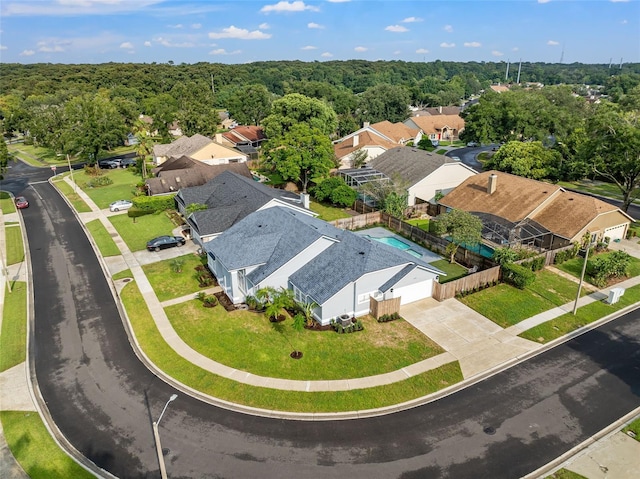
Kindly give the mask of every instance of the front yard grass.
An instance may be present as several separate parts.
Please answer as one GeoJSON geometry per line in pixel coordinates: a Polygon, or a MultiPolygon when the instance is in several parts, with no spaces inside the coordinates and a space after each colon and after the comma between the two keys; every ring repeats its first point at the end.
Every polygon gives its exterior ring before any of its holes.
{"type": "Polygon", "coordinates": [[[430,263],[430,265],[434,266],[447,274],[447,276],[441,276],[439,280],[441,284],[458,279],[468,274],[468,269],[456,263],[451,264],[448,260],[442,259],[430,263]]]}
{"type": "Polygon", "coordinates": [[[86,224],[86,226],[99,249],[101,254],[103,257],[116,256],[122,254],[111,236],[100,220],[96,219],[86,224]]]}
{"type": "Polygon", "coordinates": [[[196,351],[227,366],[261,376],[301,380],[330,380],[363,377],[381,374],[396,370],[444,352],[439,346],[402,319],[382,324],[371,317],[362,318],[364,331],[348,334],[338,334],[333,331],[295,331],[291,318],[279,323],[270,323],[264,314],[241,310],[228,312],[221,307],[204,308],[200,301],[193,300],[164,308],[168,317],[180,337],[196,351]],[[290,360],[289,355],[294,349],[302,351],[304,356],[299,360],[290,360]]]}
{"type": "Polygon", "coordinates": [[[1,411],[0,418],[5,436],[11,452],[31,479],[65,479],[69,478],[86,479],[95,477],[80,466],[63,451],[59,447],[53,439],[39,416],[36,412],[14,411],[1,411]]]}
{"type": "Polygon", "coordinates": [[[9,193],[5,191],[0,191],[0,207],[3,214],[15,213],[16,209],[13,197],[9,193]]]}
{"type": "Polygon", "coordinates": [[[344,208],[341,208],[325,204],[322,204],[311,200],[310,205],[310,209],[319,215],[318,218],[328,222],[333,221],[338,219],[347,218],[351,216],[346,212],[344,208]]]}
{"type": "MultiPolygon", "coordinates": [[[[577,257],[553,266],[577,278],[580,278],[583,266],[584,258],[582,257],[577,257]]],[[[640,275],[640,259],[631,256],[628,272],[628,277],[634,277],[640,275]]],[[[597,256],[607,256],[611,254],[611,252],[604,252],[597,255],[589,255],[588,261],[597,256]]],[[[585,273],[585,281],[589,282],[589,276],[585,273]]]]}
{"type": "MultiPolygon", "coordinates": [[[[494,322],[504,328],[514,325],[523,320],[555,307],[560,306],[574,300],[577,292],[578,284],[546,270],[542,270],[536,273],[536,279],[531,286],[521,290],[507,284],[500,284],[494,287],[488,288],[461,298],[460,301],[494,322]]],[[[581,295],[587,294],[582,290],[581,295]]]]}
{"type": "MultiPolygon", "coordinates": [[[[621,191],[615,184],[596,180],[582,179],[584,180],[570,181],[559,181],[557,185],[564,187],[583,192],[590,193],[616,199],[622,200],[623,196],[621,191]]],[[[633,203],[637,202],[638,191],[635,191],[632,197],[634,198],[633,203]]]]}
{"type": "MultiPolygon", "coordinates": [[[[313,413],[363,410],[389,406],[427,395],[461,381],[463,377],[457,360],[430,371],[393,384],[358,390],[330,392],[313,392],[287,391],[246,385],[208,372],[189,362],[178,354],[167,344],[157,328],[142,296],[135,282],[130,282],[120,293],[136,337],[143,350],[155,365],[179,381],[206,394],[225,400],[252,407],[284,411],[313,413]]],[[[297,361],[287,357],[286,361],[297,361]]]]}
{"type": "Polygon", "coordinates": [[[8,226],[5,228],[6,248],[6,257],[7,265],[17,264],[25,260],[25,254],[22,236],[22,231],[20,227],[16,225],[12,226],[8,226]]]}
{"type": "Polygon", "coordinates": [[[545,477],[545,479],[589,479],[581,475],[572,471],[563,468],[550,475],[545,477]]]}
{"type": "Polygon", "coordinates": [[[142,266],[142,267],[160,302],[190,294],[195,294],[201,289],[195,276],[196,272],[195,267],[203,264],[202,260],[198,255],[192,254],[188,254],[175,259],[181,259],[185,262],[182,267],[182,272],[178,273],[174,272],[172,268],[173,259],[165,260],[142,266]]]}
{"type": "Polygon", "coordinates": [[[622,432],[626,433],[629,432],[633,432],[635,435],[634,439],[640,442],[640,418],[638,418],[622,429],[622,432]]]}
{"type": "Polygon", "coordinates": [[[148,241],[158,236],[165,235],[170,235],[175,226],[165,212],[161,212],[130,219],[127,214],[122,214],[110,216],[109,219],[132,252],[144,250],[148,241]]]}
{"type": "Polygon", "coordinates": [[[136,185],[142,181],[140,176],[134,173],[132,168],[103,169],[102,174],[108,177],[114,182],[111,185],[92,188],[86,184],[91,181],[93,177],[80,170],[74,173],[74,178],[77,183],[83,190],[96,204],[101,209],[108,208],[113,201],[132,198],[136,189],[136,185]]]}
{"type": "Polygon", "coordinates": [[[26,282],[12,282],[12,291],[10,294],[7,287],[5,291],[2,326],[0,333],[0,372],[4,371],[25,361],[26,359],[26,343],[27,335],[26,331],[27,319],[27,293],[26,282]]]}
{"type": "Polygon", "coordinates": [[[77,192],[74,192],[73,187],[61,179],[61,180],[53,182],[55,187],[58,188],[73,206],[76,211],[80,213],[86,212],[90,212],[91,208],[87,204],[79,195],[77,192]]]}
{"type": "Polygon", "coordinates": [[[581,307],[577,309],[576,315],[568,313],[534,327],[520,334],[520,337],[541,343],[545,343],[562,336],[626,307],[640,301],[640,284],[626,289],[624,294],[616,304],[609,304],[602,301],[597,301],[581,307]]]}

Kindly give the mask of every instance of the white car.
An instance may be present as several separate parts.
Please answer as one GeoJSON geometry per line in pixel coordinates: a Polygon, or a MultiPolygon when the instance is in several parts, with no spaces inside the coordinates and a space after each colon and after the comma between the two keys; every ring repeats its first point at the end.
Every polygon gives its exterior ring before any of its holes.
{"type": "Polygon", "coordinates": [[[118,200],[110,204],[109,209],[112,212],[117,212],[123,210],[130,209],[133,205],[132,201],[127,200],[118,200]]]}
{"type": "Polygon", "coordinates": [[[456,156],[451,156],[451,160],[452,159],[456,161],[461,161],[460,157],[456,156]]]}

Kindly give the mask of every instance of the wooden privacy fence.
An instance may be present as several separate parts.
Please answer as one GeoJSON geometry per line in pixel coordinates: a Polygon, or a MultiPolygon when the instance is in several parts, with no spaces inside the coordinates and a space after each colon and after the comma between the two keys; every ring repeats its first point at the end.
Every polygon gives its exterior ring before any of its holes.
{"type": "Polygon", "coordinates": [[[401,299],[400,297],[384,300],[377,300],[370,296],[370,314],[376,319],[377,319],[386,314],[388,315],[399,312],[401,299]]]}
{"type": "Polygon", "coordinates": [[[443,301],[455,297],[457,293],[464,291],[470,291],[484,287],[488,284],[491,284],[500,280],[500,275],[501,269],[499,265],[495,267],[466,276],[459,279],[442,284],[434,281],[433,298],[439,301],[443,301]]]}

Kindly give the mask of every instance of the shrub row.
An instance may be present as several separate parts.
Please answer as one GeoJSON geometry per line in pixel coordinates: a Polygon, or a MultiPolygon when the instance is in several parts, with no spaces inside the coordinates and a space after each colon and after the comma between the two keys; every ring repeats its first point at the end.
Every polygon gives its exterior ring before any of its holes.
{"type": "Polygon", "coordinates": [[[623,251],[615,251],[607,256],[599,256],[587,262],[587,273],[590,277],[593,284],[599,287],[604,287],[610,278],[618,278],[627,276],[627,271],[632,257],[627,253],[623,251]]]}
{"type": "Polygon", "coordinates": [[[133,198],[132,201],[135,207],[141,210],[147,211],[151,213],[175,208],[174,194],[170,195],[156,196],[138,196],[133,198]]]}
{"type": "Polygon", "coordinates": [[[331,325],[334,330],[335,331],[340,334],[348,333],[352,333],[358,331],[362,331],[364,328],[362,321],[358,319],[355,323],[353,322],[346,326],[344,326],[339,322],[334,321],[336,320],[331,320],[331,325]]]}
{"type": "Polygon", "coordinates": [[[91,188],[93,188],[111,185],[113,181],[110,177],[106,176],[102,175],[104,176],[97,176],[92,178],[91,180],[87,182],[87,186],[91,188]]]}
{"type": "Polygon", "coordinates": [[[391,314],[384,314],[377,319],[378,323],[382,323],[399,319],[401,319],[399,313],[395,312],[391,314]]]}
{"type": "Polygon", "coordinates": [[[545,264],[545,258],[544,256],[540,256],[531,260],[520,263],[520,267],[521,266],[530,270],[534,272],[539,271],[543,269],[545,264]]]}
{"type": "Polygon", "coordinates": [[[503,265],[502,264],[503,280],[519,289],[524,289],[535,281],[535,275],[531,269],[515,264],[511,263],[507,263],[503,265]]]}
{"type": "Polygon", "coordinates": [[[575,258],[577,256],[579,249],[579,245],[575,244],[573,248],[556,253],[554,260],[554,264],[561,264],[568,260],[575,258]]]}
{"type": "Polygon", "coordinates": [[[488,282],[483,285],[480,285],[468,290],[463,290],[456,292],[456,298],[459,298],[464,297],[468,295],[497,285],[499,281],[491,281],[493,282],[488,282]]]}

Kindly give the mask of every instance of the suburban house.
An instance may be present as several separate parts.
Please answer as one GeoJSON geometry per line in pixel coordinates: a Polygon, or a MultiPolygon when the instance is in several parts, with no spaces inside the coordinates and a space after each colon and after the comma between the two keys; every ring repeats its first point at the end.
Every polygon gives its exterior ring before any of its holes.
{"type": "Polygon", "coordinates": [[[407,206],[429,202],[435,204],[436,198],[447,193],[477,172],[461,162],[445,156],[412,147],[394,147],[373,159],[369,164],[369,168],[364,168],[352,170],[340,170],[340,174],[348,185],[357,188],[369,181],[380,181],[383,177],[388,181],[393,181],[405,186],[408,195],[407,206]]]}
{"type": "Polygon", "coordinates": [[[232,163],[217,165],[210,165],[190,158],[186,156],[176,158],[171,158],[158,167],[153,170],[154,177],[144,180],[148,196],[168,194],[175,193],[181,189],[190,187],[201,186],[213,178],[226,171],[231,171],[246,178],[253,179],[251,172],[248,167],[246,162],[240,163],[232,163]]]}
{"type": "Polygon", "coordinates": [[[178,121],[173,121],[168,127],[168,133],[172,136],[176,137],[180,137],[184,134],[180,126],[178,121]]]}
{"type": "Polygon", "coordinates": [[[362,128],[334,142],[334,153],[340,164],[339,168],[353,168],[353,154],[359,150],[363,150],[367,152],[367,160],[373,159],[388,149],[411,142],[417,143],[421,138],[422,132],[418,129],[412,128],[402,123],[392,123],[388,121],[371,124],[365,122],[362,128]]]}
{"type": "Polygon", "coordinates": [[[230,163],[245,162],[247,159],[247,155],[231,148],[215,142],[206,136],[196,134],[191,137],[183,136],[169,144],[158,144],[153,147],[153,162],[154,166],[160,166],[170,158],[186,156],[210,165],[216,165],[230,163]]]}
{"type": "Polygon", "coordinates": [[[256,126],[250,125],[248,126],[237,126],[226,132],[220,134],[220,142],[216,136],[216,141],[223,144],[228,144],[234,147],[249,145],[257,148],[267,139],[261,126],[256,126]]]}
{"type": "Polygon", "coordinates": [[[400,298],[400,303],[405,304],[432,296],[433,283],[444,273],[401,250],[333,226],[316,218],[290,208],[274,207],[254,212],[205,245],[208,258],[208,266],[229,298],[236,304],[244,302],[247,296],[254,295],[260,289],[267,286],[292,290],[298,303],[315,304],[314,316],[323,326],[342,315],[361,316],[369,313],[371,298],[382,299],[400,298]]]}
{"type": "Polygon", "coordinates": [[[410,128],[419,129],[430,139],[439,141],[448,140],[452,141],[458,139],[460,133],[464,130],[465,122],[458,114],[449,115],[443,114],[435,115],[414,116],[406,120],[404,124],[410,128]]]}
{"type": "Polygon", "coordinates": [[[418,108],[412,109],[411,114],[412,117],[426,116],[441,115],[457,115],[461,112],[462,108],[457,106],[441,106],[437,107],[432,107],[418,108]]]}
{"type": "Polygon", "coordinates": [[[201,186],[181,189],[175,197],[178,211],[187,219],[194,242],[202,246],[253,212],[277,206],[288,208],[305,215],[315,216],[317,214],[308,209],[309,195],[297,195],[284,190],[269,187],[252,179],[229,171],[220,174],[201,186]],[[187,207],[191,204],[207,205],[207,209],[187,214],[187,207]]]}
{"type": "Polygon", "coordinates": [[[587,231],[591,233],[592,241],[600,241],[606,238],[613,240],[625,238],[629,225],[633,221],[631,217],[615,206],[593,197],[569,191],[559,186],[497,171],[488,171],[470,177],[439,201],[441,207],[465,210],[479,217],[483,223],[483,239],[498,246],[529,246],[541,249],[554,249],[580,240],[587,231]]]}

